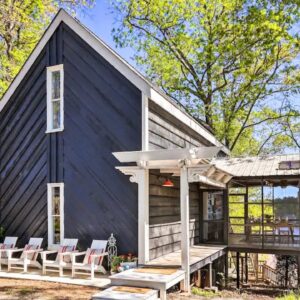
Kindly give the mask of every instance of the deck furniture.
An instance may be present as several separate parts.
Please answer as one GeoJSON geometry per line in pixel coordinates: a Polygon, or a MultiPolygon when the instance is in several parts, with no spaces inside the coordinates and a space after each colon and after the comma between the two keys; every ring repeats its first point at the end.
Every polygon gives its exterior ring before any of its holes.
{"type": "Polygon", "coordinates": [[[72,254],[72,277],[76,277],[76,274],[87,274],[88,271],[91,275],[91,279],[93,280],[95,275],[95,272],[101,272],[106,275],[106,271],[103,265],[103,260],[106,255],[109,255],[106,251],[106,249],[108,241],[106,240],[93,240],[91,247],[87,249],[87,251],[80,252],[72,254]],[[83,256],[84,254],[84,257],[83,262],[77,262],[76,260],[79,256],[83,256]],[[77,270],[82,270],[80,271],[82,272],[77,272],[77,270]]]}
{"type": "Polygon", "coordinates": [[[139,300],[155,300],[159,299],[158,296],[158,291],[153,289],[146,288],[142,288],[123,286],[113,286],[109,288],[94,295],[93,295],[92,299],[95,300],[112,300],[117,299],[130,300],[134,299],[139,300]]]}
{"type": "Polygon", "coordinates": [[[63,269],[66,268],[70,268],[71,270],[72,265],[71,260],[71,256],[75,251],[76,253],[76,248],[78,241],[78,239],[64,239],[62,243],[58,248],[58,249],[53,250],[49,250],[41,252],[41,257],[43,262],[42,271],[43,275],[45,275],[47,271],[58,272],[59,272],[59,276],[63,276],[63,269]],[[55,260],[49,259],[49,255],[54,255],[52,254],[56,254],[56,255],[54,259],[55,260]]]}
{"type": "Polygon", "coordinates": [[[30,266],[40,268],[42,267],[40,263],[37,260],[38,254],[43,250],[41,247],[43,240],[43,238],[30,238],[29,242],[28,243],[24,248],[20,249],[12,249],[8,250],[8,272],[12,269],[23,269],[25,273],[28,271],[28,267],[30,266]],[[21,256],[19,257],[13,257],[13,254],[18,253],[18,252],[22,252],[21,256]]]}
{"type": "Polygon", "coordinates": [[[160,290],[160,300],[167,300],[166,292],[169,288],[185,280],[185,271],[176,269],[158,268],[139,268],[137,269],[132,269],[110,276],[110,278],[112,285],[122,286],[141,287],[145,287],[160,290]]]}
{"type": "Polygon", "coordinates": [[[7,236],[9,237],[5,237],[4,242],[0,244],[0,272],[1,270],[1,266],[2,264],[6,264],[6,266],[8,261],[7,258],[8,258],[7,251],[9,249],[16,249],[16,247],[15,246],[18,239],[18,237],[11,237],[7,236]]]}
{"type": "MultiPolygon", "coordinates": [[[[271,237],[273,233],[274,238],[277,235],[279,239],[279,244],[282,236],[287,237],[288,241],[291,237],[292,242],[294,242],[295,241],[294,236],[294,228],[298,226],[296,225],[291,223],[283,222],[278,223],[274,222],[267,222],[269,223],[264,223],[264,228],[263,232],[265,236],[271,237]]],[[[247,238],[249,238],[249,235],[261,235],[261,233],[256,233],[258,232],[254,231],[252,227],[257,227],[261,228],[262,227],[262,223],[252,222],[253,223],[248,223],[247,222],[246,227],[250,228],[247,238]]]]}

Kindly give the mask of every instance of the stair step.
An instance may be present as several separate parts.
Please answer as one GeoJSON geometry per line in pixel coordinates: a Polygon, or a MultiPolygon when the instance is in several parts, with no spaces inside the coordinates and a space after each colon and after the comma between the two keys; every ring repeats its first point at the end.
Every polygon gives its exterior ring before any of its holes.
{"type": "Polygon", "coordinates": [[[118,300],[116,299],[123,300],[155,300],[159,299],[158,296],[158,291],[153,289],[147,288],[134,287],[122,286],[113,286],[109,288],[94,295],[93,295],[92,299],[95,300],[118,300]]]}

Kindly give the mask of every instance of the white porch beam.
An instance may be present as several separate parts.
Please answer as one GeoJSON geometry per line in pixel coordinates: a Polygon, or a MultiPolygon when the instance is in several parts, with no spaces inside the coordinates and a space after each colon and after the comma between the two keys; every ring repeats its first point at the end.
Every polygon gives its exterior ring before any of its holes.
{"type": "Polygon", "coordinates": [[[138,260],[139,264],[146,264],[149,260],[149,169],[144,169],[137,167],[116,167],[124,174],[130,176],[130,182],[137,183],[138,185],[138,260]]]}
{"type": "Polygon", "coordinates": [[[182,267],[185,272],[184,290],[187,292],[190,292],[190,256],[189,249],[190,251],[189,224],[189,191],[188,174],[188,170],[186,166],[182,166],[180,174],[180,201],[181,223],[181,261],[182,267]]]}
{"type": "Polygon", "coordinates": [[[198,161],[204,159],[213,159],[218,153],[222,149],[219,147],[199,147],[197,148],[185,148],[167,149],[146,151],[142,151],[114,152],[113,154],[119,161],[123,163],[145,161],[149,162],[152,161],[172,161],[174,162],[188,159],[189,160],[196,160],[198,161]]]}

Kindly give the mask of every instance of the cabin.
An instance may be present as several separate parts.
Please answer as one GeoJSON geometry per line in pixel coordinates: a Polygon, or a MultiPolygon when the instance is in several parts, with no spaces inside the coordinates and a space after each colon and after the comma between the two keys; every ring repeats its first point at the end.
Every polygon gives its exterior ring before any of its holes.
{"type": "MultiPolygon", "coordinates": [[[[20,237],[20,247],[31,237],[44,237],[45,247],[55,247],[65,238],[78,238],[80,248],[87,248],[93,239],[107,239],[112,232],[117,238],[118,253],[136,253],[140,265],[182,268],[185,272],[185,290],[189,289],[191,279],[197,281],[199,285],[212,285],[218,271],[227,273],[228,250],[235,252],[239,265],[239,252],[273,251],[274,244],[283,251],[287,249],[298,252],[299,228],[283,232],[275,221],[279,216],[285,220],[287,211],[283,209],[277,217],[275,206],[283,206],[273,192],[276,186],[293,186],[293,196],[299,189],[299,159],[289,158],[282,161],[275,158],[270,163],[268,176],[250,170],[243,175],[241,170],[250,169],[253,164],[260,170],[262,166],[256,161],[232,159],[229,151],[210,131],[137,71],[76,19],[60,10],[0,102],[0,224],[6,234],[20,237]],[[237,217],[231,214],[238,207],[242,207],[237,217]],[[254,186],[260,186],[260,192],[250,192],[254,186]],[[266,189],[271,188],[271,197],[266,198],[266,189]],[[252,216],[251,205],[258,208],[252,216]]],[[[300,208],[298,195],[288,215],[295,222],[299,221],[299,212],[294,210],[295,204],[300,208]]]]}
{"type": "MultiPolygon", "coordinates": [[[[58,245],[63,238],[74,237],[79,239],[80,247],[85,248],[95,239],[107,239],[112,232],[117,237],[119,253],[132,253],[143,256],[138,242],[139,220],[138,186],[131,183],[116,167],[120,165],[113,152],[138,151],[200,147],[215,147],[222,156],[230,153],[207,129],[194,119],[181,107],[141,75],[96,36],[63,10],[60,10],[0,102],[0,198],[1,208],[0,223],[6,234],[20,236],[20,245],[25,244],[30,236],[44,237],[48,247],[58,245]]],[[[150,208],[151,243],[150,258],[155,258],[169,251],[177,250],[180,243],[180,233],[179,190],[173,191],[161,185],[165,179],[154,169],[149,175],[150,208]],[[157,242],[157,235],[160,230],[169,232],[169,237],[157,242]],[[166,239],[175,240],[173,244],[166,239]]],[[[192,237],[197,241],[199,233],[199,222],[193,217],[194,232],[192,237]]],[[[193,189],[193,208],[198,208],[197,187],[193,189]]]]}

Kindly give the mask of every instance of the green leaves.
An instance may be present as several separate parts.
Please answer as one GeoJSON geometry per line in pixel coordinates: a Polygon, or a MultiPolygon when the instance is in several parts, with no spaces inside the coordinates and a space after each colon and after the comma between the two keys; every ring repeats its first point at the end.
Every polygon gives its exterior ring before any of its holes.
{"type": "MultiPolygon", "coordinates": [[[[295,100],[292,95],[299,92],[299,67],[296,59],[299,54],[299,37],[296,30],[299,20],[299,1],[251,1],[241,0],[231,1],[211,0],[185,0],[119,0],[112,3],[119,20],[118,27],[113,33],[116,43],[121,47],[129,46],[137,48],[135,59],[145,73],[171,96],[185,105],[194,116],[207,122],[213,129],[217,137],[221,140],[236,154],[256,154],[265,141],[275,141],[274,133],[284,130],[279,122],[290,116],[290,110],[294,107],[299,117],[299,108],[295,108],[295,100]],[[263,137],[257,134],[266,124],[270,134],[263,137]],[[277,99],[272,102],[272,96],[277,99]]],[[[291,145],[282,143],[282,147],[291,145]]],[[[288,119],[293,123],[295,119],[288,119]]]]}
{"type": "Polygon", "coordinates": [[[62,0],[58,1],[38,0],[2,0],[0,4],[0,99],[7,88],[20,69],[23,64],[40,38],[51,19],[61,6],[74,13],[78,9],[93,5],[94,0],[62,0]]]}

